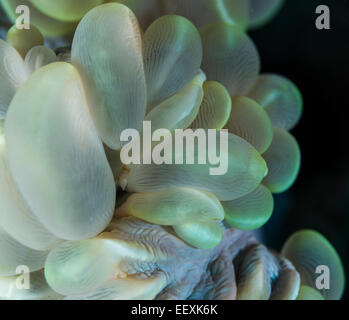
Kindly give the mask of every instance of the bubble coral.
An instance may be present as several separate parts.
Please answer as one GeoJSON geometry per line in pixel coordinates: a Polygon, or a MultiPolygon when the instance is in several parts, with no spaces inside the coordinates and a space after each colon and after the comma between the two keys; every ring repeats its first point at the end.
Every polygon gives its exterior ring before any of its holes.
{"type": "MultiPolygon", "coordinates": [[[[51,18],[65,20],[64,27],[83,16],[75,32],[69,62],[65,62],[50,49],[29,40],[24,31],[10,30],[7,41],[0,40],[0,254],[0,298],[9,299],[340,299],[344,286],[344,274],[340,259],[334,249],[322,235],[310,230],[300,231],[290,237],[279,254],[266,248],[255,239],[251,230],[261,227],[269,219],[273,209],[273,193],[283,192],[291,186],[299,171],[300,151],[296,141],[288,131],[295,126],[302,112],[302,100],[296,85],[279,75],[259,74],[260,63],[256,47],[241,27],[215,20],[215,10],[211,9],[200,31],[187,18],[177,15],[165,15],[152,22],[143,35],[135,15],[128,7],[118,3],[104,4],[86,12],[101,1],[88,1],[85,7],[76,7],[66,16],[39,1],[31,1],[51,18]],[[121,164],[119,154],[122,144],[120,133],[127,128],[141,129],[143,119],[151,121],[155,128],[179,129],[190,128],[228,130],[228,172],[221,176],[208,175],[207,165],[121,164]],[[31,272],[31,289],[24,292],[15,287],[17,265],[27,265],[31,272]],[[317,289],[315,269],[317,265],[329,265],[332,276],[330,289],[317,289]],[[205,25],[211,18],[217,23],[205,25]]],[[[267,16],[248,11],[253,25],[259,24],[267,16]]],[[[181,10],[183,2],[178,0],[176,10],[181,10]]],[[[214,1],[222,9],[224,1],[214,1]]],[[[279,1],[267,1],[271,6],[279,1]]]]}

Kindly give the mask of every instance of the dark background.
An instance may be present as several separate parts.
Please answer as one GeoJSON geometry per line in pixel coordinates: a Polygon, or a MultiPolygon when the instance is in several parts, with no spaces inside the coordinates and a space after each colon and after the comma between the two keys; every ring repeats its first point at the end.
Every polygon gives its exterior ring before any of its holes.
{"type": "MultiPolygon", "coordinates": [[[[349,158],[348,143],[349,117],[347,111],[349,107],[349,2],[344,0],[286,0],[284,7],[272,21],[261,29],[251,31],[250,35],[256,44],[260,54],[262,63],[262,72],[278,73],[289,78],[299,87],[304,99],[304,111],[301,121],[292,133],[300,144],[302,155],[302,164],[299,176],[293,187],[285,193],[275,197],[275,211],[271,219],[264,227],[264,236],[268,246],[279,249],[290,234],[300,229],[309,228],[319,231],[334,245],[342,259],[346,273],[346,277],[349,282],[349,169],[347,165],[349,158]],[[318,30],[315,26],[316,15],[315,10],[317,5],[328,5],[331,12],[331,30],[318,30]]],[[[348,285],[344,297],[345,300],[349,298],[348,285]]]]}

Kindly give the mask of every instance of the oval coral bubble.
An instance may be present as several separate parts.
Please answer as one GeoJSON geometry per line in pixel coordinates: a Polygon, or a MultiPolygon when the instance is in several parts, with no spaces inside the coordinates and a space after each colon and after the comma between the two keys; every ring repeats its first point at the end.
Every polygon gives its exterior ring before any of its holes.
{"type": "Polygon", "coordinates": [[[71,56],[73,65],[78,68],[84,83],[89,109],[100,136],[105,144],[112,149],[120,149],[122,145],[120,138],[121,132],[125,129],[131,128],[140,129],[145,115],[146,107],[146,88],[143,61],[141,33],[136,18],[130,9],[123,5],[116,3],[100,5],[87,13],[79,24],[73,39],[71,56]]]}
{"type": "Polygon", "coordinates": [[[291,130],[298,122],[301,116],[303,108],[303,102],[301,94],[297,87],[289,80],[281,76],[273,74],[261,74],[258,78],[254,85],[247,95],[258,102],[265,110],[268,114],[274,127],[282,128],[286,130],[291,130]]]}
{"type": "Polygon", "coordinates": [[[268,172],[267,176],[264,178],[262,183],[269,188],[272,193],[280,193],[285,191],[290,188],[296,179],[299,172],[301,159],[300,150],[297,142],[293,136],[283,129],[274,128],[274,134],[272,143],[267,151],[262,155],[267,164],[268,172]]]}
{"type": "Polygon", "coordinates": [[[206,73],[208,80],[212,80],[217,81],[224,85],[232,96],[239,95],[245,95],[256,81],[260,67],[259,55],[255,46],[251,39],[237,26],[226,24],[212,24],[201,29],[201,33],[203,45],[203,57],[202,70],[206,73]]]}
{"type": "Polygon", "coordinates": [[[55,62],[36,71],[25,84],[17,92],[10,106],[5,125],[5,135],[9,165],[13,177],[21,193],[34,214],[45,227],[57,237],[74,240],[94,236],[103,230],[111,220],[113,214],[115,202],[115,183],[101,143],[89,114],[80,76],[75,68],[70,64],[62,62],[55,62]]]}
{"type": "Polygon", "coordinates": [[[24,5],[29,8],[30,12],[30,20],[33,25],[39,29],[42,34],[46,37],[54,37],[66,35],[74,31],[76,27],[76,23],[68,22],[64,22],[53,19],[44,14],[40,11],[28,0],[1,0],[4,10],[14,24],[19,15],[16,12],[16,8],[19,6],[24,5]]]}
{"type": "Polygon", "coordinates": [[[154,192],[144,193],[135,193],[131,195],[121,207],[117,210],[116,215],[121,214],[128,214],[152,223],[162,225],[168,225],[168,226],[194,222],[214,220],[223,220],[224,216],[223,208],[217,198],[211,194],[197,190],[188,188],[171,188],[171,189],[154,192]]]}
{"type": "MultiPolygon", "coordinates": [[[[341,260],[333,246],[329,243],[327,239],[317,232],[312,230],[301,230],[291,235],[285,243],[280,253],[292,262],[301,276],[301,283],[312,288],[322,295],[326,300],[337,300],[341,298],[345,285],[345,280],[344,271],[341,260]],[[317,278],[321,276],[321,272],[316,274],[316,270],[318,266],[326,266],[329,270],[329,289],[318,289],[316,286],[317,278]]],[[[312,293],[311,294],[316,297],[316,294],[312,293]]]]}
{"type": "Polygon", "coordinates": [[[274,203],[273,198],[271,192],[267,188],[260,184],[255,190],[243,197],[230,201],[222,201],[222,205],[224,209],[225,213],[225,221],[230,225],[236,228],[244,230],[251,230],[259,228],[267,222],[271,216],[274,207],[274,203]]]}
{"type": "Polygon", "coordinates": [[[202,46],[199,32],[191,22],[183,17],[172,15],[168,15],[160,18],[153,22],[146,31],[144,37],[144,57],[148,96],[148,111],[167,98],[187,86],[198,73],[202,59],[202,46]]]}
{"type": "Polygon", "coordinates": [[[30,0],[33,5],[39,10],[48,16],[55,19],[66,22],[73,22],[81,19],[88,11],[97,6],[103,3],[103,0],[58,0],[60,1],[52,0],[30,0]]]}
{"type": "Polygon", "coordinates": [[[221,242],[223,234],[222,227],[218,222],[214,221],[208,221],[204,222],[199,222],[189,223],[173,226],[174,230],[178,236],[186,242],[195,247],[201,249],[210,249],[215,247],[221,242]]]}

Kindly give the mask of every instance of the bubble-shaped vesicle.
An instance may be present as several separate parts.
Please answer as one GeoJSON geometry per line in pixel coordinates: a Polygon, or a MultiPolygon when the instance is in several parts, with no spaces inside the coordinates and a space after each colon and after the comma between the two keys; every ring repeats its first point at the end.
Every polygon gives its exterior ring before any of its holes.
{"type": "Polygon", "coordinates": [[[194,129],[202,128],[207,129],[215,129],[219,130],[223,128],[228,121],[231,110],[231,104],[232,106],[231,98],[228,92],[223,85],[215,81],[208,81],[203,84],[204,95],[202,103],[200,106],[199,112],[196,118],[190,127],[194,129]]]}
{"type": "MultiPolygon", "coordinates": [[[[312,230],[301,230],[290,236],[282,248],[281,254],[291,261],[301,276],[301,283],[318,291],[327,300],[338,300],[342,296],[345,284],[345,277],[342,263],[334,247],[329,243],[327,239],[317,232],[312,230]],[[328,268],[328,274],[323,273],[326,272],[322,268],[318,274],[316,269],[320,266],[328,268]],[[328,282],[329,288],[317,288],[317,285],[325,285],[326,280],[328,282]],[[327,275],[329,278],[325,279],[327,275]]],[[[311,292],[312,295],[317,295],[311,292]]],[[[303,288],[303,290],[309,290],[303,288]]]]}
{"type": "Polygon", "coordinates": [[[10,106],[5,125],[5,135],[9,165],[13,177],[21,193],[34,214],[47,229],[60,238],[72,240],[94,236],[103,230],[111,220],[115,203],[115,186],[113,176],[105,155],[103,147],[88,112],[80,76],[72,65],[62,62],[57,62],[44,67],[37,71],[17,92],[10,106]],[[51,86],[54,79],[55,86],[51,86]]]}
{"type": "Polygon", "coordinates": [[[0,40],[0,119],[4,119],[8,108],[14,95],[16,91],[25,80],[26,76],[23,67],[23,60],[17,51],[9,44],[1,39],[0,40]]]}
{"type": "Polygon", "coordinates": [[[205,76],[201,71],[191,82],[188,86],[176,94],[167,99],[151,110],[145,118],[146,121],[151,121],[151,127],[153,131],[165,128],[172,131],[176,129],[185,129],[191,124],[197,115],[204,95],[202,86],[205,79],[205,76]]]}
{"type": "Polygon", "coordinates": [[[225,213],[225,221],[230,225],[236,228],[244,230],[251,230],[256,229],[260,227],[266,223],[270,218],[273,211],[274,205],[273,197],[271,193],[267,188],[260,184],[255,190],[248,194],[243,197],[230,201],[222,201],[222,205],[224,209],[225,213]]]}
{"type": "Polygon", "coordinates": [[[40,31],[34,26],[30,24],[29,29],[19,29],[15,24],[8,32],[6,36],[6,41],[16,49],[20,55],[24,58],[28,51],[32,48],[36,46],[40,46],[44,44],[44,39],[40,31]]]}
{"type": "Polygon", "coordinates": [[[19,287],[18,286],[19,275],[8,277],[0,277],[0,299],[3,300],[59,300],[63,298],[62,296],[52,290],[48,285],[45,279],[44,274],[44,270],[42,269],[35,272],[31,272],[28,279],[29,283],[29,288],[24,289],[19,287]]]}
{"type": "Polygon", "coordinates": [[[12,276],[17,274],[17,267],[25,265],[24,266],[28,267],[30,271],[34,272],[43,268],[48,251],[42,251],[34,250],[23,245],[13,238],[0,226],[0,250],[1,254],[0,267],[0,277],[7,276],[12,276]]]}
{"type": "Polygon", "coordinates": [[[303,102],[301,94],[296,86],[289,80],[281,76],[274,74],[261,74],[247,95],[255,100],[263,107],[270,117],[271,120],[274,127],[282,128],[286,130],[291,130],[298,122],[302,114],[303,106],[303,102]]]}
{"type": "Polygon", "coordinates": [[[73,31],[76,27],[76,23],[59,21],[50,17],[49,17],[40,11],[28,0],[0,0],[6,13],[9,17],[12,22],[15,23],[18,16],[16,12],[16,8],[23,5],[29,8],[30,16],[30,21],[33,25],[39,29],[42,34],[46,37],[53,37],[62,36],[67,34],[73,31]]]}
{"type": "Polygon", "coordinates": [[[194,23],[198,27],[214,23],[224,23],[237,25],[242,28],[246,28],[248,24],[249,12],[248,1],[244,0],[175,0],[177,1],[169,0],[163,0],[164,4],[165,12],[169,13],[173,13],[184,16],[194,23]]]}
{"type": "Polygon", "coordinates": [[[52,0],[30,0],[33,5],[39,10],[43,13],[50,17],[61,21],[70,22],[76,21],[81,19],[88,11],[97,6],[103,3],[103,0],[73,0],[75,1],[67,0],[58,0],[60,1],[52,0]]]}
{"type": "Polygon", "coordinates": [[[4,137],[0,129],[0,226],[11,236],[23,245],[36,250],[47,250],[57,244],[60,241],[44,227],[36,218],[32,213],[29,207],[20,193],[11,175],[6,154],[6,145],[4,137]]]}
{"type": "Polygon", "coordinates": [[[130,261],[147,261],[152,262],[153,256],[147,249],[137,242],[126,241],[118,239],[116,234],[110,233],[103,233],[96,238],[88,239],[74,242],[66,241],[51,251],[47,258],[45,266],[45,276],[49,285],[57,292],[63,295],[72,296],[90,294],[107,285],[113,280],[124,279],[128,276],[122,269],[122,263],[127,260],[130,261]]]}
{"type": "Polygon", "coordinates": [[[277,279],[273,279],[271,297],[270,295],[270,300],[296,300],[300,289],[300,275],[290,261],[280,256],[276,256],[278,262],[279,268],[278,275],[277,279]]]}
{"type": "Polygon", "coordinates": [[[255,28],[260,26],[266,23],[274,17],[278,11],[282,6],[285,0],[262,0],[264,1],[256,0],[247,0],[249,8],[249,27],[255,28]]]}
{"type": "Polygon", "coordinates": [[[301,157],[300,153],[300,149],[296,140],[292,135],[283,129],[278,128],[274,128],[274,134],[272,143],[267,151],[262,155],[267,164],[268,172],[267,176],[264,178],[262,183],[269,188],[272,193],[280,193],[285,191],[293,185],[299,173],[301,157]]]}
{"type": "Polygon", "coordinates": [[[141,0],[116,0],[118,2],[125,5],[132,10],[135,14],[143,30],[147,29],[151,23],[162,15],[165,14],[163,6],[163,0],[145,0],[147,1],[141,0]]]}
{"type": "MultiPolygon", "coordinates": [[[[172,150],[172,159],[171,164],[164,163],[160,164],[132,164],[128,166],[121,175],[120,178],[123,188],[130,192],[146,192],[157,191],[174,187],[188,187],[210,192],[217,196],[221,200],[232,200],[243,196],[253,191],[259,184],[263,178],[266,172],[266,165],[263,159],[260,155],[251,145],[241,138],[232,134],[225,133],[228,137],[227,150],[220,150],[220,143],[222,132],[217,132],[216,137],[211,141],[216,141],[216,148],[215,155],[220,155],[221,160],[220,169],[208,159],[203,159],[204,151],[198,148],[199,142],[196,138],[187,152],[185,147],[181,150],[175,148],[175,140],[181,139],[173,135],[173,138],[167,139],[163,142],[164,149],[168,149],[172,150]],[[188,152],[193,152],[193,165],[186,162],[188,152]],[[219,172],[212,174],[212,169],[218,169],[219,172]],[[199,159],[204,160],[204,164],[199,163],[199,159]],[[181,164],[177,164],[179,159],[181,164]]],[[[209,134],[206,134],[205,142],[207,147],[209,134]]],[[[184,147],[188,144],[188,139],[185,139],[184,147]]],[[[214,146],[211,147],[210,153],[212,153],[214,146]]]]}
{"type": "Polygon", "coordinates": [[[260,153],[264,153],[271,145],[273,137],[273,127],[268,115],[259,104],[247,97],[238,96],[232,98],[232,107],[229,119],[225,127],[232,133],[240,136],[256,148],[260,153]]]}
{"type": "Polygon", "coordinates": [[[216,197],[209,193],[189,188],[171,188],[171,189],[154,192],[144,193],[135,193],[129,196],[125,203],[116,211],[116,215],[121,214],[131,215],[146,221],[156,224],[169,226],[195,222],[214,220],[223,220],[224,216],[224,212],[220,203],[216,197]]]}
{"type": "Polygon", "coordinates": [[[29,50],[25,57],[24,64],[24,68],[26,73],[28,77],[38,69],[44,66],[54,62],[57,62],[58,58],[53,50],[47,47],[43,46],[36,46],[29,50]]]}
{"type": "Polygon", "coordinates": [[[151,300],[155,299],[158,294],[163,290],[167,283],[166,277],[164,273],[159,273],[144,279],[136,275],[134,276],[128,276],[123,279],[115,279],[108,281],[105,285],[93,292],[88,293],[84,295],[76,296],[68,296],[63,299],[66,300],[151,300]]]}
{"type": "Polygon", "coordinates": [[[255,82],[259,73],[260,65],[259,55],[255,46],[250,38],[237,26],[226,24],[214,24],[202,28],[201,33],[203,45],[203,59],[202,70],[206,73],[208,80],[218,81],[225,86],[231,95],[245,95],[255,82]]]}
{"type": "Polygon", "coordinates": [[[121,147],[120,135],[123,130],[129,128],[140,129],[144,118],[146,107],[146,88],[143,62],[141,33],[135,16],[126,6],[116,3],[102,5],[93,9],[81,20],[74,37],[72,47],[72,63],[80,70],[86,91],[89,108],[98,131],[104,143],[114,150],[121,147]]]}
{"type": "Polygon", "coordinates": [[[222,228],[219,222],[215,221],[210,221],[202,222],[198,221],[198,222],[189,223],[172,226],[174,230],[179,237],[192,246],[199,249],[210,249],[215,247],[221,242],[223,233],[222,228]]]}
{"type": "Polygon", "coordinates": [[[172,15],[168,15],[160,18],[153,22],[146,31],[144,37],[144,52],[145,70],[148,94],[148,111],[165,99],[187,86],[189,83],[199,71],[202,59],[202,46],[199,32],[191,22],[183,17],[172,15]]]}

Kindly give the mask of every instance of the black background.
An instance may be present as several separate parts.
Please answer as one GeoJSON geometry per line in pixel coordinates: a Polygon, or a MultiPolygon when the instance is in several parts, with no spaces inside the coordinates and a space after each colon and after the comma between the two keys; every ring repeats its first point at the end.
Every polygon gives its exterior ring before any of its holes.
{"type": "MultiPolygon", "coordinates": [[[[269,246],[279,249],[290,234],[300,229],[307,228],[318,230],[334,245],[343,261],[347,276],[349,280],[349,184],[348,153],[349,107],[349,2],[342,0],[286,0],[285,5],[276,17],[267,26],[249,33],[260,53],[262,64],[262,72],[278,73],[289,78],[299,87],[304,99],[304,111],[301,121],[292,133],[300,144],[302,155],[302,164],[299,176],[293,187],[285,193],[275,197],[275,211],[271,219],[264,228],[266,241],[269,246]],[[329,7],[331,14],[331,30],[318,30],[315,26],[316,15],[315,10],[317,6],[323,4],[329,7]]],[[[347,289],[344,298],[349,299],[349,293],[347,289]]]]}

